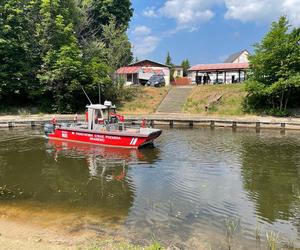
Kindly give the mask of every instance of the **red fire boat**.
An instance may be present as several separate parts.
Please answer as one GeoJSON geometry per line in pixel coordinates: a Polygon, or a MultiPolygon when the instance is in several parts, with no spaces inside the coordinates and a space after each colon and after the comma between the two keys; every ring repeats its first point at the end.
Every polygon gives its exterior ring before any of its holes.
{"type": "Polygon", "coordinates": [[[144,121],[141,126],[129,126],[125,124],[124,117],[115,113],[115,107],[112,106],[111,102],[106,101],[104,105],[98,104],[92,104],[87,106],[86,121],[80,123],[75,120],[73,123],[64,123],[58,124],[55,120],[50,124],[46,124],[44,128],[45,133],[48,138],[52,139],[81,142],[86,143],[118,147],[135,148],[139,148],[153,143],[153,141],[161,135],[162,131],[163,130],[146,127],[144,121]]]}

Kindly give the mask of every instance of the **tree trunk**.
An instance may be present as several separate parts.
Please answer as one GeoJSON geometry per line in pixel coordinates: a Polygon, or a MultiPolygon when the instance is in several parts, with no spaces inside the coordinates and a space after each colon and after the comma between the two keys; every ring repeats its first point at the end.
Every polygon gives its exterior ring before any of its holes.
{"type": "Polygon", "coordinates": [[[284,92],[285,91],[282,91],[280,101],[280,111],[282,111],[283,106],[284,92]]]}
{"type": "Polygon", "coordinates": [[[284,108],[285,112],[287,109],[287,107],[290,95],[291,91],[291,89],[289,89],[286,97],[284,108]]]}

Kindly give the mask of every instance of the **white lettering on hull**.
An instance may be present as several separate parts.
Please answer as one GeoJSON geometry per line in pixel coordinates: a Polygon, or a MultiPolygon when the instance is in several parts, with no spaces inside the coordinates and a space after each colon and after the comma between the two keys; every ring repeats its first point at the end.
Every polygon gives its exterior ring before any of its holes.
{"type": "Polygon", "coordinates": [[[68,133],[66,132],[62,132],[62,138],[68,138],[68,133]]]}

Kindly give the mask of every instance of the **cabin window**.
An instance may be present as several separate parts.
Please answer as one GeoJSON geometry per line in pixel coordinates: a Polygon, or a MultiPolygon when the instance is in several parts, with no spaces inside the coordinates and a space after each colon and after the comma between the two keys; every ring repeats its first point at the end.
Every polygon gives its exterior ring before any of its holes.
{"type": "Polygon", "coordinates": [[[96,119],[100,118],[101,119],[102,118],[102,114],[101,114],[100,110],[95,110],[95,117],[96,119]]]}
{"type": "Polygon", "coordinates": [[[95,124],[99,124],[99,121],[103,119],[102,114],[100,110],[95,110],[95,117],[94,118],[95,124]]]}

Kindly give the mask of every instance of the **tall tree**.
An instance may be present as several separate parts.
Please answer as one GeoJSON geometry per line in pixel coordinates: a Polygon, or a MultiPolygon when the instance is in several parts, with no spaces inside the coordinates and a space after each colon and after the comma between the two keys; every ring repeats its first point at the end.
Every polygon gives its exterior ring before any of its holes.
{"type": "Polygon", "coordinates": [[[172,66],[173,66],[172,59],[169,52],[168,52],[166,57],[165,64],[165,65],[172,66]]]}
{"type": "Polygon", "coordinates": [[[111,19],[114,18],[116,21],[116,27],[121,27],[127,29],[131,18],[133,15],[133,9],[130,0],[90,0],[82,1],[78,0],[83,3],[81,5],[85,10],[85,14],[83,20],[84,20],[83,25],[81,29],[81,36],[83,39],[87,39],[90,37],[101,37],[103,29],[103,25],[108,25],[111,19]]]}
{"type": "MultiPolygon", "coordinates": [[[[270,30],[265,36],[262,41],[254,46],[255,50],[255,54],[249,57],[251,69],[249,73],[249,79],[246,86],[249,93],[247,100],[249,105],[254,108],[271,108],[280,112],[286,111],[291,97],[298,95],[299,99],[300,71],[300,28],[291,28],[286,17],[281,17],[278,22],[273,22],[270,30]]],[[[298,105],[300,104],[298,100],[298,105]]]]}
{"type": "Polygon", "coordinates": [[[42,105],[53,111],[70,112],[77,109],[78,99],[82,95],[80,85],[84,86],[91,93],[95,93],[94,88],[100,83],[105,84],[109,96],[120,98],[121,91],[112,84],[112,73],[119,67],[132,62],[131,44],[126,34],[128,24],[133,12],[130,0],[1,0],[0,5],[0,105],[42,105]]]}
{"type": "Polygon", "coordinates": [[[166,57],[165,64],[166,65],[170,67],[170,78],[171,82],[175,80],[174,78],[175,66],[172,62],[172,59],[169,52],[168,52],[166,57]]]}
{"type": "Polygon", "coordinates": [[[133,58],[131,50],[131,44],[126,33],[126,28],[122,26],[118,27],[115,18],[111,18],[109,23],[107,25],[103,25],[102,28],[103,29],[102,40],[105,46],[105,53],[104,57],[106,64],[110,66],[113,72],[120,67],[128,64],[132,62],[133,58]]]}
{"type": "Polygon", "coordinates": [[[71,97],[73,91],[80,89],[79,85],[81,70],[81,52],[77,42],[77,39],[74,33],[73,16],[74,5],[72,0],[58,1],[60,0],[43,0],[40,11],[42,20],[38,28],[39,34],[41,38],[40,42],[43,49],[43,63],[40,71],[38,77],[42,84],[44,92],[51,91],[54,97],[53,109],[54,111],[65,112],[71,111],[70,97],[71,97]]]}
{"type": "Polygon", "coordinates": [[[37,1],[21,0],[5,0],[0,3],[0,104],[22,104],[28,99],[29,91],[36,81],[35,77],[40,59],[39,54],[39,48],[35,38],[35,24],[37,21],[37,1]]]}
{"type": "Polygon", "coordinates": [[[185,59],[185,61],[184,59],[181,65],[181,66],[183,69],[183,75],[185,78],[188,74],[188,70],[190,67],[190,63],[188,59],[185,59]]]}

